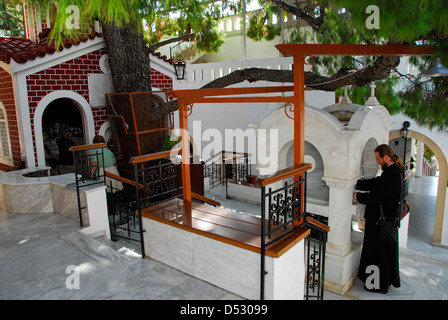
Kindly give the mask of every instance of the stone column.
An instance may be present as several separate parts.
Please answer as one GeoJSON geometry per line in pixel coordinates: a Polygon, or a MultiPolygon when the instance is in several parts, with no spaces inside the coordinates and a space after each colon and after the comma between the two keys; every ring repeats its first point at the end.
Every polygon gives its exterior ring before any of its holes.
{"type": "Polygon", "coordinates": [[[351,236],[353,208],[352,200],[353,187],[357,180],[346,180],[323,177],[330,189],[328,213],[330,231],[328,235],[328,241],[327,245],[325,277],[326,289],[335,292],[339,294],[343,294],[352,286],[359,256],[358,253],[358,248],[352,248],[351,236]]]}
{"type": "Polygon", "coordinates": [[[415,176],[420,177],[423,175],[423,162],[424,146],[423,142],[419,141],[417,143],[417,156],[415,164],[416,169],[415,172],[415,176]]]}

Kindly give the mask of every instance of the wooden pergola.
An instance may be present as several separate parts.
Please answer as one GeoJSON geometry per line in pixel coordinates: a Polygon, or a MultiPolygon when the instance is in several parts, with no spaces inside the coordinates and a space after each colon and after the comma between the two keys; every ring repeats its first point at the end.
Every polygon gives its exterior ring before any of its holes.
{"type": "MultiPolygon", "coordinates": [[[[275,46],[284,56],[293,56],[294,86],[242,88],[219,88],[209,89],[175,90],[169,93],[178,98],[179,106],[179,122],[181,131],[182,167],[183,199],[186,204],[191,203],[191,185],[189,159],[188,117],[191,113],[194,103],[251,103],[282,102],[286,104],[292,103],[294,107],[294,166],[298,166],[304,163],[305,147],[305,70],[304,66],[306,57],[311,56],[336,56],[347,55],[358,56],[369,55],[373,56],[388,55],[400,56],[405,55],[432,55],[435,48],[431,46],[389,45],[357,45],[335,44],[283,44],[275,46]],[[281,95],[272,97],[273,93],[281,93],[293,91],[293,96],[286,97],[281,95]],[[271,96],[251,96],[255,94],[271,94],[271,96]]],[[[297,182],[298,175],[294,178],[297,182]]]]}

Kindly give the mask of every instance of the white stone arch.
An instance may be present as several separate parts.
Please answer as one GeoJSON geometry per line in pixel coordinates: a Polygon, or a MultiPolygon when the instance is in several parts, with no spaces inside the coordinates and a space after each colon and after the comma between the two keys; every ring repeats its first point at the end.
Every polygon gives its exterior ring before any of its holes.
{"type": "MultiPolygon", "coordinates": [[[[353,105],[354,114],[346,127],[338,119],[325,110],[309,106],[305,107],[305,140],[316,148],[322,157],[324,168],[324,176],[330,178],[336,178],[348,180],[357,179],[365,167],[361,167],[363,159],[361,157],[367,145],[369,150],[375,150],[368,146],[387,143],[389,131],[392,126],[390,115],[384,107],[380,105],[371,107],[353,105]],[[344,174],[340,175],[342,170],[344,174]]],[[[278,169],[287,167],[287,153],[293,141],[293,121],[285,115],[284,109],[280,108],[274,111],[263,120],[256,128],[268,130],[278,130],[278,169]]],[[[365,150],[365,163],[372,166],[371,171],[375,170],[376,161],[365,150]]],[[[345,107],[336,104],[334,109],[345,107]]],[[[264,150],[259,151],[261,154],[264,150]]]]}
{"type": "MultiPolygon", "coordinates": [[[[409,134],[408,137],[421,141],[431,149],[434,153],[439,165],[439,176],[437,197],[433,233],[433,242],[439,244],[446,246],[448,243],[448,209],[447,196],[448,174],[448,162],[445,154],[439,144],[424,134],[415,130],[409,130],[409,134]]],[[[389,132],[389,140],[391,141],[402,136],[399,130],[394,130],[389,132]]]]}
{"type": "Polygon", "coordinates": [[[65,98],[72,100],[78,107],[82,117],[85,141],[86,143],[90,143],[92,141],[95,133],[93,113],[89,104],[82,96],[75,92],[66,90],[59,90],[47,94],[38,104],[34,114],[34,135],[36,143],[38,166],[45,166],[44,143],[42,133],[42,119],[44,111],[49,104],[56,99],[65,98]]]}
{"type": "MultiPolygon", "coordinates": [[[[322,135],[335,136],[340,136],[341,132],[344,128],[338,120],[323,110],[313,107],[307,106],[305,109],[305,140],[315,146],[322,155],[319,141],[316,140],[318,135],[314,134],[313,130],[318,132],[322,135]]],[[[281,108],[276,110],[269,115],[256,127],[257,129],[278,130],[278,148],[279,152],[278,161],[278,168],[280,169],[286,167],[287,155],[289,149],[293,142],[293,129],[294,121],[287,117],[286,116],[283,108],[281,108]]],[[[328,165],[326,157],[322,156],[324,163],[324,169],[328,165]]]]}
{"type": "MultiPolygon", "coordinates": [[[[109,121],[107,121],[103,123],[98,132],[98,134],[104,137],[106,141],[106,143],[108,139],[111,138],[110,125],[109,121]]],[[[88,141],[88,143],[91,143],[93,141],[88,141]]]]}

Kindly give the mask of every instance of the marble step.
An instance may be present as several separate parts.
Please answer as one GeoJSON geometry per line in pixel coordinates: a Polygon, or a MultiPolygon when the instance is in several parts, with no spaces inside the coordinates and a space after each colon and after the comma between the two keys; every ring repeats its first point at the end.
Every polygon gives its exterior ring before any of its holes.
{"type": "Polygon", "coordinates": [[[118,251],[112,247],[105,241],[101,241],[83,233],[79,231],[75,231],[61,236],[62,239],[80,251],[102,264],[111,269],[117,268],[132,261],[140,257],[135,255],[125,254],[118,251]]]}
{"type": "Polygon", "coordinates": [[[109,239],[104,235],[103,235],[96,237],[94,236],[95,239],[100,242],[125,255],[138,258],[142,258],[140,251],[141,251],[140,242],[132,241],[124,239],[120,239],[116,241],[113,241],[109,239]]]}

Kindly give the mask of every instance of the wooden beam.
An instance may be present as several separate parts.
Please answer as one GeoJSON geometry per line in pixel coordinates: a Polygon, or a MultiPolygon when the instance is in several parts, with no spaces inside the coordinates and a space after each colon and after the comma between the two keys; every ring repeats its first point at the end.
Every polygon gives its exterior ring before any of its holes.
{"type": "Polygon", "coordinates": [[[280,102],[289,103],[295,101],[293,96],[288,97],[278,96],[271,97],[273,96],[258,96],[256,97],[223,97],[219,98],[211,97],[200,98],[202,97],[194,98],[188,98],[184,99],[184,103],[188,105],[193,103],[273,103],[280,102]]]}
{"type": "Polygon", "coordinates": [[[368,45],[334,44],[280,44],[275,47],[285,56],[295,56],[299,55],[306,56],[314,56],[321,55],[325,56],[340,55],[350,55],[354,56],[369,55],[432,55],[434,52],[434,46],[418,45],[368,45]]]}
{"type": "Polygon", "coordinates": [[[179,154],[181,149],[177,148],[178,149],[173,149],[165,151],[158,152],[140,156],[137,156],[131,157],[129,162],[132,164],[140,163],[148,161],[153,160],[170,157],[173,154],[179,154]]]}
{"type": "Polygon", "coordinates": [[[239,88],[217,88],[201,89],[179,90],[174,90],[167,92],[177,98],[196,98],[210,96],[234,95],[247,94],[259,94],[281,92],[291,92],[294,90],[294,86],[270,86],[266,87],[261,87],[239,88]]]}

